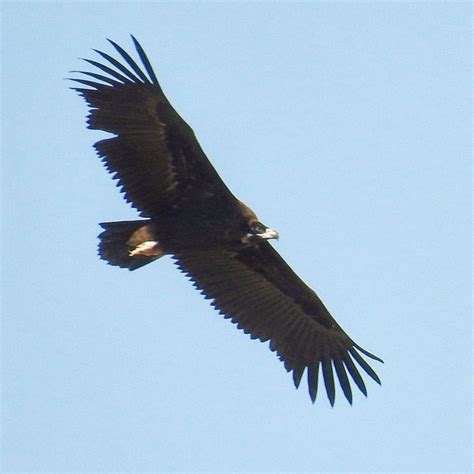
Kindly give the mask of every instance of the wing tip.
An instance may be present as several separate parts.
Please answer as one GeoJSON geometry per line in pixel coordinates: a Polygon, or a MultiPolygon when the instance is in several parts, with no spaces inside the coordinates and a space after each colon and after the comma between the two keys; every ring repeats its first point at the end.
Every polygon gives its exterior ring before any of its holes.
{"type": "MultiPolygon", "coordinates": [[[[355,345],[336,356],[320,358],[315,364],[304,365],[290,364],[292,367],[286,367],[288,371],[292,371],[293,382],[297,390],[300,386],[304,371],[307,370],[307,383],[309,396],[313,405],[316,402],[318,393],[319,379],[322,378],[327,398],[331,407],[335,406],[337,396],[337,392],[341,391],[348,403],[352,406],[354,402],[354,389],[356,386],[366,399],[369,395],[365,383],[360,373],[360,368],[374,381],[381,386],[381,380],[375,372],[356,350],[360,348],[355,345]],[[335,379],[337,378],[340,389],[336,389],[335,379]]],[[[375,355],[373,360],[383,361],[375,355]]],[[[367,351],[363,350],[361,351],[365,356],[367,351]]]]}
{"type": "Polygon", "coordinates": [[[354,343],[353,346],[355,348],[360,352],[366,356],[383,364],[384,362],[381,358],[375,355],[364,349],[359,345],[354,343]]]}

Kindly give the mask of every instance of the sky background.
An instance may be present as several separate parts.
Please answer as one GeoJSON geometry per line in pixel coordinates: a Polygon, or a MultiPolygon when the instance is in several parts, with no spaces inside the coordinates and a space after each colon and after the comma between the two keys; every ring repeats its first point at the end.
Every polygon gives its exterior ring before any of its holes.
{"type": "Polygon", "coordinates": [[[333,471],[337,472],[470,471],[471,465],[472,392],[470,235],[471,71],[471,7],[469,2],[373,3],[260,3],[2,2],[3,274],[3,471],[333,471]],[[96,257],[98,222],[132,219],[137,215],[124,201],[92,150],[92,143],[105,135],[85,128],[86,103],[68,88],[68,71],[86,67],[79,57],[97,58],[91,48],[112,52],[107,36],[131,51],[130,32],[138,36],[170,101],[193,128],[204,150],[233,192],[255,210],[263,222],[281,232],[275,246],[293,268],[319,294],[338,321],[359,344],[385,359],[385,365],[373,363],[384,384],[380,387],[368,380],[368,399],[358,392],[351,408],[338,391],[334,409],[322,391],[313,407],[305,383],[295,391],[291,377],[266,345],[253,341],[216,313],[167,258],[133,273],[106,265],[96,257]]]}

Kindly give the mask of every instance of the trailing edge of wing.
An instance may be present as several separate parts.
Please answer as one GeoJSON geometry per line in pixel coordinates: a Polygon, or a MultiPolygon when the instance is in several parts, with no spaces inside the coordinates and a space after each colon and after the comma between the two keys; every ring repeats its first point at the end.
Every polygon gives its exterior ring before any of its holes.
{"type": "Polygon", "coordinates": [[[303,285],[269,245],[265,244],[256,249],[245,249],[237,254],[225,250],[206,252],[186,252],[173,257],[178,267],[192,280],[194,285],[211,303],[218,311],[252,337],[261,341],[270,341],[270,349],[276,352],[288,372],[292,372],[294,385],[298,388],[306,369],[308,389],[311,400],[315,403],[320,380],[323,385],[330,404],[334,405],[336,397],[336,378],[346,400],[352,405],[353,397],[352,383],[367,397],[367,390],[362,375],[362,371],[380,385],[380,379],[363,356],[382,362],[379,358],[366,351],[356,344],[335,324],[326,321],[327,315],[306,312],[297,295],[313,295],[314,305],[307,306],[310,310],[323,309],[319,304],[319,300],[310,290],[306,293],[303,285]],[[294,290],[288,294],[288,289],[294,290]]]}

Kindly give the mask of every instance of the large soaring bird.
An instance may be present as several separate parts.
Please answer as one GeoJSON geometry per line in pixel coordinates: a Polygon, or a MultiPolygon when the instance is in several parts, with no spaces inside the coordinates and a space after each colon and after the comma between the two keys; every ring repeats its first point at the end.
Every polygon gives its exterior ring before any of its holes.
{"type": "Polygon", "coordinates": [[[110,40],[122,61],[96,50],[104,61],[84,60],[96,68],[95,72],[76,71],[88,77],[73,80],[82,85],[74,88],[89,104],[88,128],[111,132],[114,136],[95,143],[95,149],[109,171],[118,182],[125,197],[140,213],[141,220],[103,223],[98,255],[110,264],[134,270],[165,255],[171,255],[179,269],[187,275],[220,312],[253,338],[270,342],[270,348],[282,360],[287,371],[291,371],[297,388],[306,370],[311,401],[315,402],[320,372],[331,404],[335,401],[335,374],[347,400],[352,403],[351,379],[363,393],[368,394],[359,368],[380,384],[380,379],[362,356],[381,361],[354,342],[336,322],[317,295],[298,277],[268,242],[279,234],[260,222],[253,211],[235,197],[224,183],[205,155],[189,125],[179,116],[163,93],[148,58],[138,41],[132,36],[141,66],[120,46],[110,40]]]}

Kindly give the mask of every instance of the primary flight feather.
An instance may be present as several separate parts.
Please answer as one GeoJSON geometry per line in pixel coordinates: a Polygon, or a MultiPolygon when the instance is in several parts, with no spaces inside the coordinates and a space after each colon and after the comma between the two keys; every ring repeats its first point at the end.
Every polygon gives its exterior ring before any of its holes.
{"type": "Polygon", "coordinates": [[[270,347],[283,362],[286,370],[291,371],[297,388],[306,370],[310,399],[315,402],[321,373],[330,404],[334,405],[336,377],[347,400],[352,403],[352,382],[366,395],[366,388],[360,369],[380,384],[379,378],[363,356],[382,362],[379,358],[363,349],[348,336],[330,314],[315,292],[298,277],[268,242],[279,234],[260,222],[254,212],[232,194],[208,160],[189,125],[179,116],[163,93],[150,62],[138,41],[132,36],[141,66],[119,45],[109,40],[120,56],[120,60],[95,49],[104,62],[85,59],[97,72],[78,71],[86,77],[73,80],[82,85],[74,88],[86,101],[90,108],[87,127],[112,133],[113,137],[96,142],[94,147],[108,170],[118,182],[125,197],[139,212],[142,220],[101,223],[103,230],[99,237],[99,256],[110,264],[134,270],[165,255],[172,255],[179,269],[190,278],[217,310],[253,338],[270,342],[270,347]]]}

